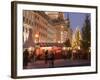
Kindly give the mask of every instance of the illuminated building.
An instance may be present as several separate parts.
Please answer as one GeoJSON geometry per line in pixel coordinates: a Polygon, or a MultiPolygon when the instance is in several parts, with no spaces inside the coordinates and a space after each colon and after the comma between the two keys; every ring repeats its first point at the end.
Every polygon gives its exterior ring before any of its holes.
{"type": "Polygon", "coordinates": [[[71,36],[70,32],[71,32],[69,28],[68,27],[69,24],[67,19],[66,21],[64,18],[64,13],[62,12],[45,12],[26,10],[24,10],[23,13],[23,39],[24,43],[29,39],[31,39],[31,43],[33,41],[35,43],[61,43],[65,42],[67,38],[72,39],[70,38],[71,36]],[[32,31],[31,36],[29,36],[30,32],[30,30],[32,31]]]}

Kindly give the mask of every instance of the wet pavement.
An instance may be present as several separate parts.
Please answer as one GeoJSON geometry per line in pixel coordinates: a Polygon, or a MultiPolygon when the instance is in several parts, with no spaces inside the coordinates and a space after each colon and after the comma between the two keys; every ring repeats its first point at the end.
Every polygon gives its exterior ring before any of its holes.
{"type": "Polygon", "coordinates": [[[81,59],[77,60],[73,60],[67,59],[66,60],[62,59],[56,59],[58,60],[54,60],[54,64],[52,67],[51,61],[49,61],[46,63],[45,64],[45,60],[36,60],[38,61],[28,63],[28,66],[24,67],[24,69],[34,69],[38,68],[36,69],[43,68],[50,68],[55,67],[53,68],[62,67],[73,67],[77,66],[75,67],[80,66],[90,66],[91,64],[90,65],[90,60],[81,59]]]}

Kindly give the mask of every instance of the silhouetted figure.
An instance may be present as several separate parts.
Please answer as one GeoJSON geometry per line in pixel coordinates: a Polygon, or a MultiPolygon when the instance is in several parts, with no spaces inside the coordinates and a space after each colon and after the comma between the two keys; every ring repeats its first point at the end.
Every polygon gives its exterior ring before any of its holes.
{"type": "Polygon", "coordinates": [[[52,63],[52,67],[54,67],[54,53],[52,52],[51,54],[52,58],[51,59],[52,63]]]}
{"type": "Polygon", "coordinates": [[[49,67],[54,67],[54,55],[53,51],[50,51],[49,56],[48,54],[49,62],[49,67]]]}
{"type": "Polygon", "coordinates": [[[78,54],[76,55],[78,55],[78,59],[81,59],[81,50],[78,50],[78,54]]]}
{"type": "Polygon", "coordinates": [[[62,57],[65,61],[67,58],[67,51],[63,50],[62,53],[62,57]]]}
{"type": "Polygon", "coordinates": [[[48,60],[48,50],[46,50],[45,53],[45,64],[47,64],[48,60]]]}
{"type": "Polygon", "coordinates": [[[70,59],[71,59],[72,55],[72,51],[70,50],[68,50],[67,58],[70,59]]]}
{"type": "Polygon", "coordinates": [[[29,61],[28,56],[29,58],[29,53],[27,49],[23,52],[23,66],[26,67],[27,66],[29,61]]]}
{"type": "Polygon", "coordinates": [[[36,48],[33,52],[32,50],[32,57],[31,57],[33,64],[35,62],[36,58],[36,48]]]}

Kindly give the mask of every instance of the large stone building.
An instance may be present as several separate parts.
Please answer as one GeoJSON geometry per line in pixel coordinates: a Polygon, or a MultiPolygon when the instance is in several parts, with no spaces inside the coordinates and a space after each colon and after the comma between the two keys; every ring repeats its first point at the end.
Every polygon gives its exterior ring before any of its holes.
{"type": "Polygon", "coordinates": [[[60,43],[64,43],[65,42],[67,38],[70,38],[66,35],[69,35],[68,31],[69,33],[68,25],[69,23],[67,22],[69,22],[67,18],[65,21],[64,17],[64,13],[62,12],[49,12],[47,13],[46,13],[50,18],[51,19],[53,23],[52,23],[56,30],[57,30],[56,33],[56,42],[60,43]]]}
{"type": "Polygon", "coordinates": [[[64,13],[62,12],[45,12],[26,10],[24,10],[23,13],[23,40],[25,45],[27,41],[31,44],[38,43],[62,43],[66,41],[66,39],[71,37],[71,34],[69,37],[70,32],[68,28],[69,23],[68,22],[68,18],[66,21],[64,18],[64,13]],[[31,30],[31,35],[30,33],[31,30]]]}

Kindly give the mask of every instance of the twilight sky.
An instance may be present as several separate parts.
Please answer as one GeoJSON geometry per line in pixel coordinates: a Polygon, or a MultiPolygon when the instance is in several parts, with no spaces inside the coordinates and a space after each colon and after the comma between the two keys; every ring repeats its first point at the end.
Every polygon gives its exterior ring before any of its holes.
{"type": "MultiPolygon", "coordinates": [[[[67,17],[69,13],[70,24],[70,28],[71,26],[72,30],[75,30],[77,26],[81,29],[82,28],[84,23],[85,17],[87,13],[79,13],[69,12],[65,12],[64,14],[65,20],[67,17]]],[[[89,12],[88,15],[90,16],[89,12]]]]}

